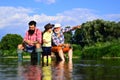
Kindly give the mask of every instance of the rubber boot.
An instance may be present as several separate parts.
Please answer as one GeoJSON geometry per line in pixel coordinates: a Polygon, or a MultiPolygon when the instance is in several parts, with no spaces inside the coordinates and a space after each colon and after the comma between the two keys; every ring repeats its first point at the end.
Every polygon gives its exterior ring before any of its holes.
{"type": "Polygon", "coordinates": [[[37,56],[37,61],[39,65],[41,61],[41,55],[42,49],[41,48],[37,48],[36,50],[37,56]]]}

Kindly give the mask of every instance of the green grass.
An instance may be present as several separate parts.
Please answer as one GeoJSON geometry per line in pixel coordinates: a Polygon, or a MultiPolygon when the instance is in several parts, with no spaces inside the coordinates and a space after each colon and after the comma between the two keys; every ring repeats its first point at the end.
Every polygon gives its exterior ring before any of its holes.
{"type": "Polygon", "coordinates": [[[120,57],[120,41],[113,41],[113,42],[99,43],[97,43],[93,46],[85,47],[82,52],[82,55],[80,55],[84,58],[95,58],[108,57],[120,57]]]}

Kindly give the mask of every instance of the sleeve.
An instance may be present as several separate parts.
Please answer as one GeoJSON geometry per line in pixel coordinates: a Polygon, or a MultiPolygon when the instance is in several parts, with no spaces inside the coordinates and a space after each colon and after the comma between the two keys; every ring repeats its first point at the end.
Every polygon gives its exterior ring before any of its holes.
{"type": "Polygon", "coordinates": [[[42,41],[42,33],[38,28],[37,33],[37,40],[41,45],[42,41]]]}
{"type": "Polygon", "coordinates": [[[62,33],[67,32],[72,30],[72,28],[65,28],[63,29],[62,27],[62,32],[64,32],[62,33]]]}

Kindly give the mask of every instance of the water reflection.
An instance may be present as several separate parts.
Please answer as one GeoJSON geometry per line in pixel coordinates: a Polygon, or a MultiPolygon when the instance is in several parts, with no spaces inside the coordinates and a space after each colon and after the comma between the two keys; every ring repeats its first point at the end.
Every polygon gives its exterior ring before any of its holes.
{"type": "Polygon", "coordinates": [[[51,65],[47,65],[49,66],[43,66],[42,69],[42,77],[43,75],[42,80],[52,80],[52,72],[51,65]]]}
{"type": "Polygon", "coordinates": [[[29,66],[25,66],[25,70],[23,71],[23,75],[25,78],[25,80],[41,80],[41,71],[39,67],[35,65],[31,65],[29,66]]]}
{"type": "MultiPolygon", "coordinates": [[[[68,73],[64,73],[68,75],[65,76],[67,76],[67,80],[73,80],[72,77],[73,69],[73,65],[72,61],[69,61],[68,64],[67,68],[65,69],[68,70],[68,73]]],[[[66,71],[65,70],[65,72],[66,72],[66,71]]]]}
{"type": "Polygon", "coordinates": [[[73,63],[72,61],[64,62],[58,62],[52,61],[51,64],[42,66],[41,65],[37,65],[33,63],[32,64],[29,58],[29,60],[24,59],[24,61],[20,63],[19,62],[18,63],[16,57],[15,59],[7,58],[0,58],[0,80],[120,80],[120,60],[118,59],[112,59],[104,60],[106,59],[98,60],[87,60],[73,59],[73,63]]]}
{"type": "Polygon", "coordinates": [[[42,76],[41,67],[37,65],[22,65],[22,63],[18,63],[18,74],[19,80],[41,80],[42,76]]]}
{"type": "Polygon", "coordinates": [[[73,70],[72,65],[72,61],[70,61],[67,63],[63,62],[65,61],[59,61],[61,62],[54,64],[56,65],[52,65],[54,66],[52,73],[53,71],[52,75],[53,74],[52,80],[72,80],[72,68],[73,70]]]}
{"type": "Polygon", "coordinates": [[[24,80],[24,77],[22,76],[23,72],[23,67],[21,62],[19,62],[18,65],[18,70],[17,68],[18,72],[17,70],[18,79],[16,80],[24,80]]]}

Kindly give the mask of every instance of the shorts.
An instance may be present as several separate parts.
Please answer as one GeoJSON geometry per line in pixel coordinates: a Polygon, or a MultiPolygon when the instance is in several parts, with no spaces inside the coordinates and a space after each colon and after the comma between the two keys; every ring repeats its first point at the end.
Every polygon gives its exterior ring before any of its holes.
{"type": "Polygon", "coordinates": [[[33,46],[25,45],[25,51],[30,53],[35,52],[35,46],[33,46]]]}
{"type": "Polygon", "coordinates": [[[42,47],[43,52],[42,55],[51,55],[51,47],[42,47]]]}
{"type": "Polygon", "coordinates": [[[58,46],[53,46],[51,50],[53,51],[51,52],[56,52],[54,53],[58,52],[60,52],[58,51],[62,49],[64,53],[66,53],[72,48],[68,47],[64,47],[58,46]]]}

